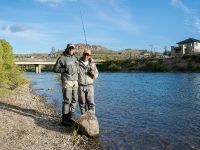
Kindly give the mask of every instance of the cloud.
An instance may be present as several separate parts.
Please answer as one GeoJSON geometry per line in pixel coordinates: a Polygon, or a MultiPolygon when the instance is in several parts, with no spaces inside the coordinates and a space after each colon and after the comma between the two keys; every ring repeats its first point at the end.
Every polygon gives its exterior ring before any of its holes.
{"type": "Polygon", "coordinates": [[[192,10],[180,0],[171,0],[171,5],[182,9],[183,11],[189,14],[193,13],[192,12],[192,10]]]}
{"type": "Polygon", "coordinates": [[[2,25],[0,29],[0,35],[3,37],[8,37],[23,38],[27,40],[29,39],[34,40],[36,40],[42,38],[46,38],[46,34],[39,31],[41,30],[36,26],[38,25],[30,24],[24,24],[20,23],[12,22],[5,20],[0,20],[0,24],[2,25]]]}
{"type": "Polygon", "coordinates": [[[52,5],[57,5],[63,2],[63,0],[34,0],[41,3],[44,3],[52,5]]]}
{"type": "Polygon", "coordinates": [[[1,30],[5,31],[7,28],[7,27],[3,25],[1,28],[1,30]]]}
{"type": "Polygon", "coordinates": [[[114,15],[109,15],[106,13],[102,12],[100,13],[99,14],[99,15],[102,19],[103,20],[107,22],[108,23],[112,24],[112,26],[118,27],[118,29],[128,32],[137,32],[139,30],[137,26],[130,20],[126,18],[125,17],[120,19],[120,18],[114,15]]]}
{"type": "Polygon", "coordinates": [[[15,33],[16,32],[22,32],[30,29],[32,28],[25,25],[19,24],[15,24],[13,25],[12,25],[9,27],[10,31],[15,33]]]}
{"type": "Polygon", "coordinates": [[[199,33],[200,33],[200,18],[196,17],[195,18],[194,27],[196,28],[199,33]]]}
{"type": "Polygon", "coordinates": [[[85,4],[88,5],[90,9],[96,13],[90,15],[96,15],[98,16],[93,16],[93,18],[98,18],[98,21],[100,21],[102,25],[106,24],[105,28],[110,29],[111,26],[111,29],[111,30],[114,29],[120,31],[124,31],[128,33],[135,33],[139,31],[139,26],[134,22],[132,13],[130,11],[121,1],[111,0],[104,1],[100,0],[101,1],[96,1],[92,3],[93,2],[85,4]],[[103,7],[98,7],[100,6],[105,6],[103,7]],[[114,27],[116,28],[112,28],[112,27],[114,27]]]}
{"type": "Polygon", "coordinates": [[[64,2],[64,1],[71,2],[75,2],[78,0],[34,0],[37,2],[47,4],[51,6],[57,6],[64,2]]]}
{"type": "Polygon", "coordinates": [[[171,0],[171,5],[182,9],[183,11],[189,15],[190,15],[191,20],[190,18],[190,20],[186,20],[188,26],[189,24],[190,28],[192,25],[200,34],[200,19],[194,12],[196,11],[194,11],[185,4],[180,0],[171,0]]]}

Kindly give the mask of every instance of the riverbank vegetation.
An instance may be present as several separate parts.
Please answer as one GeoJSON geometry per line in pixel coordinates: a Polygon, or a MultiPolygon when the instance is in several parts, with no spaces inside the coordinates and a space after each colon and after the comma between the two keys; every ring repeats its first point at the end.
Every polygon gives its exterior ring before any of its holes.
{"type": "MultiPolygon", "coordinates": [[[[104,47],[97,45],[75,44],[77,50],[76,53],[76,57],[79,58],[82,56],[84,49],[92,49],[92,56],[94,60],[100,62],[104,63],[98,66],[100,72],[101,71],[134,71],[157,72],[180,72],[178,71],[185,72],[200,72],[200,55],[187,55],[180,57],[170,57],[171,53],[167,49],[165,46],[163,53],[156,52],[151,50],[132,49],[116,50],[110,50],[104,47]]],[[[57,58],[62,55],[64,50],[56,50],[53,46],[49,54],[33,54],[27,55],[23,54],[19,55],[15,55],[15,59],[18,60],[30,59],[35,60],[40,60],[56,61],[57,58]]],[[[20,66],[21,70],[26,71],[35,71],[35,66],[33,65],[27,66],[23,65],[25,66],[20,66]]],[[[42,65],[42,71],[53,71],[53,65],[42,65]]]]}
{"type": "Polygon", "coordinates": [[[14,59],[12,51],[12,47],[8,41],[0,39],[0,95],[1,95],[9,91],[10,90],[12,90],[19,86],[28,82],[28,81],[21,73],[19,69],[14,63],[14,59]]]}
{"type": "MultiPolygon", "coordinates": [[[[103,72],[108,71],[112,72],[133,71],[152,72],[200,72],[200,55],[186,55],[182,57],[172,58],[143,58],[123,59],[112,59],[105,61],[100,65],[97,64],[98,70],[103,72]]],[[[34,72],[35,70],[35,66],[33,65],[28,65],[30,66],[23,65],[25,66],[20,66],[21,70],[26,71],[34,72]]],[[[42,65],[42,71],[53,71],[53,65],[42,65]]]]}
{"type": "Polygon", "coordinates": [[[136,71],[155,72],[200,72],[200,55],[184,55],[186,56],[175,58],[145,58],[139,59],[119,60],[114,60],[106,61],[105,64],[102,65],[98,67],[100,71],[114,71],[112,72],[121,71],[136,71]]]}

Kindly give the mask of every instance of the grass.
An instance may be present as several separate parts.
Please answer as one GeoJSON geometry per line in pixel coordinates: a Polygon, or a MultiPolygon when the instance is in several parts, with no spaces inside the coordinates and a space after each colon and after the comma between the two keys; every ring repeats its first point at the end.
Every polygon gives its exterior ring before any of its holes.
{"type": "Polygon", "coordinates": [[[3,97],[11,94],[15,91],[8,89],[4,88],[0,88],[0,97],[3,97]]]}
{"type": "Polygon", "coordinates": [[[77,125],[73,125],[71,131],[72,129],[72,134],[73,136],[77,136],[78,134],[79,126],[77,125]]]}
{"type": "Polygon", "coordinates": [[[17,94],[20,90],[22,86],[27,85],[28,85],[32,82],[26,78],[23,78],[24,82],[23,80],[23,84],[21,84],[15,88],[13,89],[4,87],[0,87],[0,98],[11,95],[11,94],[14,95],[12,94],[17,94]]]}

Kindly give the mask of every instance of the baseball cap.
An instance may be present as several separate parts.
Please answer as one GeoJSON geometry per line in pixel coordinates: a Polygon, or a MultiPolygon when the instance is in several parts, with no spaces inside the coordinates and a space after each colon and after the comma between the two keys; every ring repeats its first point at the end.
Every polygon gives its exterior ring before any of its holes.
{"type": "Polygon", "coordinates": [[[68,43],[67,46],[67,48],[71,48],[69,47],[75,48],[75,45],[71,43],[68,43]]]}
{"type": "Polygon", "coordinates": [[[91,50],[87,49],[88,50],[84,50],[83,54],[87,54],[91,55],[91,50]]]}

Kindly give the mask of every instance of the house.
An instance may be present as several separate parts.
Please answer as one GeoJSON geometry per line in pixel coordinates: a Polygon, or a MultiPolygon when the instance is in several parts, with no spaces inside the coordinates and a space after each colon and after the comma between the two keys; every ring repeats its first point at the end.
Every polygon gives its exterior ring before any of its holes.
{"type": "Polygon", "coordinates": [[[171,56],[175,56],[176,57],[186,55],[191,55],[195,54],[200,53],[200,40],[195,39],[191,38],[189,38],[183,41],[181,41],[175,44],[178,44],[178,46],[171,46],[171,56]]]}

